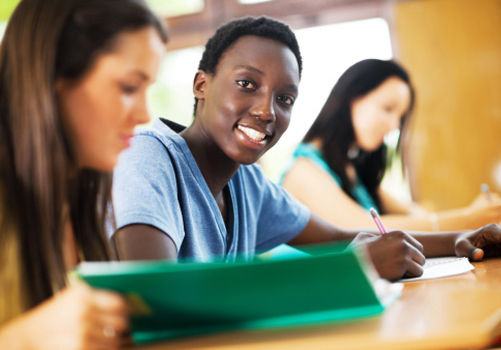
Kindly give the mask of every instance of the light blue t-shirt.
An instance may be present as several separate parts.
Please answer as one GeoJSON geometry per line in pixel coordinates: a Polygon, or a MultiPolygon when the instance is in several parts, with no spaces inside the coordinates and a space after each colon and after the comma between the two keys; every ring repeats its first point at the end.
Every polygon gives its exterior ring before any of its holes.
{"type": "Polygon", "coordinates": [[[265,251],[291,240],[304,229],[310,217],[309,209],[296,200],[284,190],[267,179],[258,165],[241,166],[229,183],[228,220],[228,232],[218,206],[197,164],[184,139],[178,134],[184,127],[168,121],[156,119],[151,128],[141,130],[133,139],[131,147],[121,154],[119,163],[114,172],[113,201],[118,229],[130,224],[145,224],[154,226],[167,234],[175,244],[180,258],[194,258],[200,261],[208,261],[217,256],[224,256],[224,261],[233,261],[237,255],[249,259],[253,257],[256,251],[265,251]]]}
{"type": "MultiPolygon", "coordinates": [[[[293,165],[297,158],[303,157],[308,159],[325,171],[334,179],[339,186],[341,186],[341,180],[338,174],[335,173],[329,166],[320,151],[310,143],[300,143],[293,154],[293,158],[291,163],[282,177],[281,176],[280,183],[281,183],[284,175],[293,165]]],[[[366,187],[360,181],[357,175],[357,182],[354,187],[350,191],[357,203],[369,212],[371,207],[378,208],[372,197],[370,195],[366,187]]]]}

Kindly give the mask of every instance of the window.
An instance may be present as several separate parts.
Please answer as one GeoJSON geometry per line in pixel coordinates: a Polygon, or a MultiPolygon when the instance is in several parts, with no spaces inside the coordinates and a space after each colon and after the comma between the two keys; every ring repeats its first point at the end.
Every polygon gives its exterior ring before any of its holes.
{"type": "Polygon", "coordinates": [[[265,2],[272,1],[270,0],[238,0],[239,3],[244,4],[253,4],[265,2]]]}
{"type": "Polygon", "coordinates": [[[205,6],[205,1],[203,0],[146,0],[153,10],[161,16],[166,17],[172,17],[190,14],[197,13],[203,11],[205,6]]]}
{"type": "Polygon", "coordinates": [[[169,119],[186,126],[191,123],[193,115],[194,98],[192,90],[192,83],[202,55],[204,47],[193,47],[193,48],[178,50],[167,53],[157,78],[157,82],[151,86],[148,92],[148,103],[152,118],[157,117],[163,117],[169,119]]]}
{"type": "Polygon", "coordinates": [[[7,23],[7,21],[1,22],[0,20],[0,43],[2,39],[6,29],[8,21],[7,23]]]}

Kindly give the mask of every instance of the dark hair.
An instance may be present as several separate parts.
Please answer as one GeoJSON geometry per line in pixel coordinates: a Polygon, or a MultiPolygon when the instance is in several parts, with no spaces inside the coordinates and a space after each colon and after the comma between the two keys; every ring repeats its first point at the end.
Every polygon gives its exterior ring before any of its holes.
{"type": "MultiPolygon", "coordinates": [[[[70,218],[78,251],[85,260],[108,260],[111,256],[105,233],[105,222],[109,213],[111,194],[111,173],[79,168],[74,155],[73,145],[63,126],[53,86],[58,78],[78,79],[89,71],[100,54],[112,50],[119,34],[150,26],[156,29],[163,42],[167,42],[167,33],[164,25],[142,0],[22,0],[15,10],[8,24],[0,49],[0,154],[6,155],[0,161],[0,246],[3,251],[6,242],[18,246],[19,256],[17,262],[20,285],[22,310],[28,309],[47,299],[66,284],[66,275],[63,250],[64,224],[70,218]],[[70,210],[64,209],[67,203],[70,210]]],[[[0,260],[0,276],[5,273],[0,260]]]]}
{"type": "MultiPolygon", "coordinates": [[[[297,40],[294,33],[287,24],[265,16],[257,17],[246,17],[233,20],[219,27],[213,36],[206,43],[204,52],[200,61],[198,69],[211,74],[216,74],[217,66],[223,54],[240,38],[244,36],[251,35],[272,39],[284,44],[292,51],[295,56],[298,63],[300,78],[302,70],[302,59],[297,40]]],[[[199,100],[195,98],[194,114],[199,100]]]]}
{"type": "Polygon", "coordinates": [[[346,194],[353,198],[350,191],[354,185],[349,179],[346,170],[347,163],[352,162],[356,169],[358,176],[381,211],[383,211],[377,190],[383,178],[387,163],[386,154],[388,149],[384,143],[376,150],[372,152],[361,150],[359,156],[355,160],[350,160],[347,155],[349,148],[355,140],[355,134],[352,122],[351,107],[353,101],[358,98],[367,94],[378,87],[390,77],[396,77],[408,84],[411,94],[411,101],[409,109],[401,120],[401,134],[405,132],[404,127],[414,105],[414,90],[407,72],[397,62],[390,60],[367,59],[354,64],[343,73],[333,88],[327,100],[315,121],[305,136],[302,142],[310,142],[318,138],[322,143],[321,151],[329,166],[341,179],[341,187],[346,194]]]}

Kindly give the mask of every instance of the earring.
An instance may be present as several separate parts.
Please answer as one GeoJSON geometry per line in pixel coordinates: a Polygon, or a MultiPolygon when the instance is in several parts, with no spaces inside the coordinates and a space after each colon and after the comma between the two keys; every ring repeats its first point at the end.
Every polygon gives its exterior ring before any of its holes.
{"type": "Polygon", "coordinates": [[[356,146],[355,146],[348,148],[347,155],[348,159],[353,160],[357,158],[359,156],[360,152],[360,148],[356,146]]]}

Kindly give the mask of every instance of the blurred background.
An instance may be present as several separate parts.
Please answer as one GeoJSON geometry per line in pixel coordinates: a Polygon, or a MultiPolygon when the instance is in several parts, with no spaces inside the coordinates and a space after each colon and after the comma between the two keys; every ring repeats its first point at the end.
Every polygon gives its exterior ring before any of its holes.
{"type": "MultiPolygon", "coordinates": [[[[148,97],[152,116],[168,118],[185,125],[191,124],[193,108],[192,82],[206,41],[221,24],[238,17],[266,15],[284,21],[292,27],[298,38],[304,61],[304,70],[298,99],[295,105],[290,127],[276,146],[264,156],[261,163],[268,176],[276,182],[296,146],[309,128],[341,73],[354,63],[364,58],[395,59],[410,71],[417,93],[417,103],[412,120],[410,138],[405,145],[409,155],[405,180],[401,173],[398,157],[382,185],[394,195],[403,199],[412,198],[431,211],[467,206],[478,193],[482,183],[487,183],[493,192],[501,192],[501,0],[216,0],[148,0],[149,4],[166,20],[170,33],[168,53],[157,81],[150,89],[148,97]]],[[[0,38],[3,32],[9,17],[19,0],[0,0],[0,38]]],[[[395,149],[398,134],[388,135],[384,142],[395,149]]]]}

